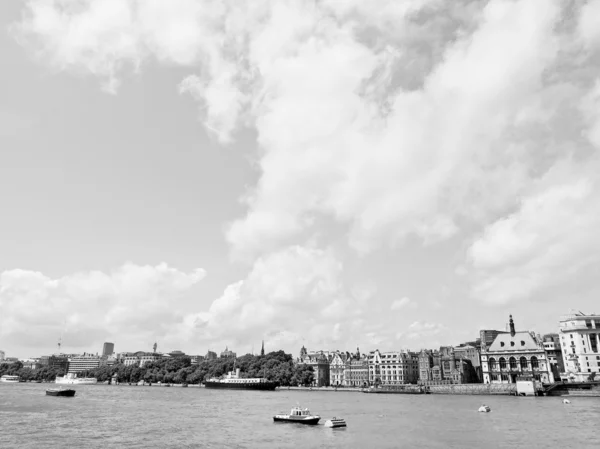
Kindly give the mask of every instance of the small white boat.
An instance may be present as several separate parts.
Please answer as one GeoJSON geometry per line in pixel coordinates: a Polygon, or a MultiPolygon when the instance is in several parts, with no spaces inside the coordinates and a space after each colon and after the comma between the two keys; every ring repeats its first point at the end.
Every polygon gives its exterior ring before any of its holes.
{"type": "Polygon", "coordinates": [[[478,410],[480,412],[486,413],[491,412],[491,408],[490,407],[486,405],[482,405],[478,410]]]}
{"type": "Polygon", "coordinates": [[[565,398],[564,400],[563,398],[563,403],[566,404],[570,404],[571,402],[571,401],[565,398]]]}
{"type": "Polygon", "coordinates": [[[345,420],[342,418],[333,417],[333,418],[326,421],[324,425],[326,426],[324,427],[334,428],[341,427],[345,427],[347,426],[345,420]]]}
{"type": "Polygon", "coordinates": [[[55,380],[56,385],[57,384],[82,385],[87,384],[97,384],[97,378],[79,378],[76,373],[69,373],[64,376],[57,376],[55,380]]]}

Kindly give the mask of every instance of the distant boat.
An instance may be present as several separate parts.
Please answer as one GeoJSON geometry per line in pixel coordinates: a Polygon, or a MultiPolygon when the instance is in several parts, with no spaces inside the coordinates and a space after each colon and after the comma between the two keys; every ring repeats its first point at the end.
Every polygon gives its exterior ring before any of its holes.
{"type": "Polygon", "coordinates": [[[234,374],[230,371],[225,378],[213,378],[203,383],[206,388],[221,389],[239,389],[262,390],[275,390],[278,382],[270,381],[264,378],[239,378],[239,367],[234,374]]]}
{"type": "Polygon", "coordinates": [[[54,396],[71,397],[75,396],[76,391],[72,389],[68,389],[56,388],[54,389],[47,389],[46,391],[46,395],[50,396],[54,396]]]}
{"type": "Polygon", "coordinates": [[[18,375],[4,375],[0,377],[0,382],[9,383],[19,383],[20,381],[20,379],[18,375]]]}
{"type": "Polygon", "coordinates": [[[64,376],[57,376],[55,382],[57,384],[81,385],[86,384],[97,384],[97,378],[78,378],[76,373],[69,373],[64,376]]]}
{"type": "Polygon", "coordinates": [[[316,415],[312,415],[308,408],[293,407],[291,410],[290,414],[278,414],[273,417],[274,422],[288,422],[301,424],[314,425],[319,424],[320,416],[316,415]]]}

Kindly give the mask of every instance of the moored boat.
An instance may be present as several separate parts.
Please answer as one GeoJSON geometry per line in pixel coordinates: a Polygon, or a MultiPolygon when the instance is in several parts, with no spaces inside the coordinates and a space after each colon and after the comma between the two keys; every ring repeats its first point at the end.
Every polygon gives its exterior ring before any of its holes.
{"type": "Polygon", "coordinates": [[[291,409],[290,414],[283,414],[285,413],[278,414],[273,417],[274,422],[289,422],[301,424],[314,425],[319,424],[320,416],[316,415],[312,415],[310,411],[306,408],[295,407],[291,409]]]}
{"type": "Polygon", "coordinates": [[[97,384],[97,378],[79,378],[76,373],[69,373],[64,376],[57,376],[55,380],[55,384],[72,384],[76,385],[93,384],[97,384]]]}
{"type": "Polygon", "coordinates": [[[347,426],[345,420],[342,418],[333,417],[333,418],[326,421],[325,423],[325,427],[334,428],[342,427],[346,427],[347,426]]]}
{"type": "Polygon", "coordinates": [[[76,391],[72,389],[55,388],[53,389],[47,389],[46,391],[46,395],[50,396],[54,396],[71,397],[75,396],[76,391]]]}
{"type": "Polygon", "coordinates": [[[275,390],[277,383],[263,378],[241,378],[239,375],[240,371],[238,367],[235,374],[233,372],[229,372],[225,378],[213,378],[203,383],[206,388],[221,389],[239,389],[262,390],[275,390]]]}
{"type": "Polygon", "coordinates": [[[7,383],[19,383],[20,381],[20,377],[17,375],[4,375],[0,377],[0,382],[7,383]]]}

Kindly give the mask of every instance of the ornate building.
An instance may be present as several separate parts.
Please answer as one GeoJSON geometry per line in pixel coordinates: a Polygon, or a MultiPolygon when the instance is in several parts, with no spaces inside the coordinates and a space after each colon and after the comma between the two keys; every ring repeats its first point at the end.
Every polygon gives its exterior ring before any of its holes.
{"type": "Polygon", "coordinates": [[[335,386],[343,386],[345,377],[344,375],[346,366],[346,362],[350,356],[349,353],[336,351],[331,355],[330,364],[330,385],[335,386]]]}
{"type": "Polygon", "coordinates": [[[600,377],[600,315],[594,314],[590,315],[586,315],[581,312],[573,311],[560,319],[559,330],[561,347],[565,368],[565,373],[560,375],[565,379],[572,381],[584,381],[595,377],[600,377]]]}
{"type": "Polygon", "coordinates": [[[435,351],[423,350],[419,355],[419,383],[425,385],[453,384],[476,383],[478,379],[476,372],[471,361],[465,357],[465,351],[458,351],[453,347],[441,347],[439,351],[435,351]]]}
{"type": "Polygon", "coordinates": [[[226,349],[220,354],[220,358],[234,358],[236,357],[236,353],[228,349],[228,347],[226,347],[226,349]]]}
{"type": "Polygon", "coordinates": [[[532,332],[522,331],[516,332],[511,314],[509,321],[510,333],[498,333],[489,347],[482,344],[481,360],[484,383],[514,383],[518,380],[536,380],[545,383],[549,383],[554,381],[548,359],[541,340],[532,332]]]}
{"type": "Polygon", "coordinates": [[[330,361],[324,351],[321,351],[308,353],[305,347],[302,346],[299,357],[296,361],[296,363],[312,366],[314,373],[314,377],[313,386],[320,387],[330,385],[330,361]]]}
{"type": "Polygon", "coordinates": [[[361,388],[369,386],[369,372],[368,357],[361,354],[358,347],[355,354],[349,354],[346,363],[344,371],[344,386],[351,387],[359,387],[361,388]]]}

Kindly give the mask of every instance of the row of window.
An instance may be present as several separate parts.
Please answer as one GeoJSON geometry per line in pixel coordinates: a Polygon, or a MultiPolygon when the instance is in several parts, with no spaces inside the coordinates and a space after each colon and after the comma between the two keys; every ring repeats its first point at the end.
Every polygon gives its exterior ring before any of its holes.
{"type": "MultiPolygon", "coordinates": [[[[526,357],[522,356],[519,360],[519,364],[522,369],[526,369],[528,366],[528,361],[526,357]]],[[[507,368],[507,360],[503,357],[499,357],[498,364],[501,370],[507,368]]],[[[518,368],[517,361],[514,357],[510,357],[509,362],[510,369],[514,369],[518,368]]],[[[496,369],[497,365],[495,358],[491,357],[488,362],[490,370],[496,369]]],[[[532,368],[539,368],[539,363],[537,357],[533,356],[530,361],[532,368]]]]}

